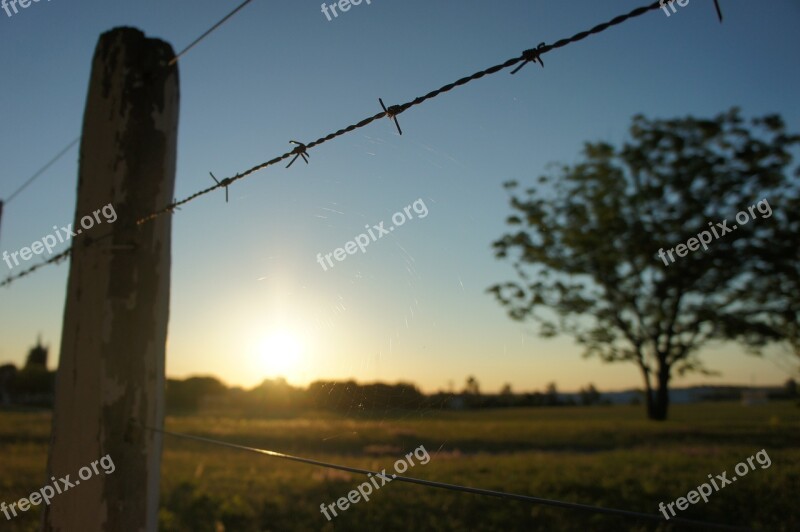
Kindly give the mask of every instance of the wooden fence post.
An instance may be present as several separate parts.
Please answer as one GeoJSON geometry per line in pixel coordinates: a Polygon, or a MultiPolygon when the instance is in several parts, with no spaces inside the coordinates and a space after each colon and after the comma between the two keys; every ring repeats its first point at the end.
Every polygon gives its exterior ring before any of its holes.
{"type": "Polygon", "coordinates": [[[73,241],[58,370],[47,481],[62,487],[58,479],[69,474],[73,486],[44,506],[43,531],[157,531],[161,450],[161,435],[131,428],[140,425],[161,427],[164,415],[164,371],[170,284],[171,217],[167,215],[138,227],[136,220],[173,200],[176,154],[179,90],[177,66],[166,66],[174,53],[169,43],[147,38],[140,30],[118,27],[100,36],[95,52],[84,117],[76,209],[73,241]],[[87,216],[96,219],[91,230],[81,227],[87,216]],[[95,462],[108,455],[102,464],[95,462]]]}

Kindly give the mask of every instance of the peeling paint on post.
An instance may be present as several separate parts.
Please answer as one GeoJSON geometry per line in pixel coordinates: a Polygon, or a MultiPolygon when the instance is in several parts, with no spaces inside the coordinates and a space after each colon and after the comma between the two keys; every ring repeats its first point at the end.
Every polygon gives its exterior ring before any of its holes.
{"type": "Polygon", "coordinates": [[[103,224],[74,237],[56,387],[56,397],[47,480],[70,474],[74,482],[80,469],[109,454],[117,469],[111,474],[98,473],[55,498],[44,510],[42,529],[46,531],[157,531],[162,436],[149,431],[131,430],[130,420],[149,426],[162,427],[164,414],[164,369],[169,305],[171,216],[164,216],[138,227],[134,221],[170,202],[174,196],[179,90],[177,66],[166,66],[174,54],[170,44],[150,38],[133,28],[118,28],[101,35],[95,52],[84,118],[75,223],[111,202],[119,218],[112,224],[103,224]],[[87,240],[105,236],[107,231],[112,235],[86,246],[87,240]]]}

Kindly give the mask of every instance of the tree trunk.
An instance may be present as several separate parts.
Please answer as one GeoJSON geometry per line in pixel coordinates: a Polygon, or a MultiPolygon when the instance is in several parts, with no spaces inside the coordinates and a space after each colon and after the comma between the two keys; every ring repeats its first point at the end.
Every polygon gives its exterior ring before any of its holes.
{"type": "Polygon", "coordinates": [[[670,366],[660,360],[658,374],[657,387],[654,391],[650,377],[650,370],[641,363],[640,366],[645,384],[645,394],[646,408],[648,419],[659,421],[663,421],[667,419],[669,400],[668,386],[670,378],[670,366]]]}
{"type": "Polygon", "coordinates": [[[657,385],[657,389],[653,391],[648,382],[648,394],[650,398],[648,401],[648,418],[655,421],[663,421],[667,419],[669,403],[669,392],[668,388],[670,377],[670,366],[661,360],[659,366],[657,385]]]}
{"type": "Polygon", "coordinates": [[[667,419],[669,403],[669,393],[668,388],[670,377],[670,367],[662,362],[659,367],[658,380],[658,386],[656,400],[651,418],[652,420],[663,421],[667,419]]]}
{"type": "Polygon", "coordinates": [[[648,418],[652,419],[653,405],[654,400],[653,396],[649,370],[643,363],[640,363],[640,368],[642,372],[644,383],[645,381],[645,395],[646,409],[648,416],[648,418]]]}

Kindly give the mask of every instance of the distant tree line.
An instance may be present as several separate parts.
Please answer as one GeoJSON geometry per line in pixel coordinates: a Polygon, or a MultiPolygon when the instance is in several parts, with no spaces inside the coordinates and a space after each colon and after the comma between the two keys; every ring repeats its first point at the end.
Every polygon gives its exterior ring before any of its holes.
{"type": "MultiPolygon", "coordinates": [[[[476,377],[467,377],[463,391],[439,391],[429,394],[422,393],[416,385],[409,383],[358,383],[354,381],[314,381],[306,388],[292,386],[283,379],[267,380],[249,390],[238,387],[228,387],[217,378],[209,376],[198,376],[185,379],[167,379],[165,394],[167,415],[184,415],[202,414],[247,417],[289,417],[311,411],[326,412],[355,416],[383,416],[394,411],[425,410],[465,410],[491,408],[558,407],[607,405],[612,403],[590,384],[571,394],[559,393],[555,382],[548,384],[543,392],[538,391],[515,393],[509,384],[505,384],[499,393],[482,393],[476,377]]],[[[55,373],[38,364],[28,364],[22,370],[8,364],[0,367],[0,406],[52,407],[55,383],[55,373]]],[[[719,387],[702,400],[739,400],[741,393],[738,387],[719,387]]],[[[789,399],[798,397],[797,384],[790,379],[782,390],[769,393],[771,399],[789,399]]],[[[641,398],[635,397],[634,402],[640,402],[641,398]]]]}
{"type": "Polygon", "coordinates": [[[610,404],[591,383],[577,394],[559,394],[555,383],[549,384],[544,392],[514,393],[507,383],[498,394],[482,393],[477,378],[469,376],[461,392],[441,391],[425,395],[412,383],[358,383],[354,381],[314,381],[306,388],[294,387],[283,379],[267,380],[249,391],[238,387],[227,387],[214,377],[194,377],[183,380],[168,379],[166,391],[167,414],[193,414],[199,412],[239,415],[249,417],[263,415],[291,415],[307,411],[327,411],[350,415],[383,415],[393,410],[503,408],[541,406],[553,407],[562,406],[610,404]]]}

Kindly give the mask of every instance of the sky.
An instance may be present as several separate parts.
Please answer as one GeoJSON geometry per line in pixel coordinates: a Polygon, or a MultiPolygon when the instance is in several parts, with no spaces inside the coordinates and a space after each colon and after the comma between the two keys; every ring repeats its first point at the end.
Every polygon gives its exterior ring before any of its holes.
{"type": "MultiPolygon", "coordinates": [[[[726,20],[719,24],[711,0],[692,0],[669,16],[659,10],[544,56],[544,67],[530,64],[513,77],[506,71],[478,80],[401,114],[402,135],[385,119],[311,150],[310,164],[271,167],[231,186],[228,205],[221,190],[188,204],[174,215],[171,302],[166,368],[168,377],[214,374],[230,385],[250,386],[279,375],[299,386],[321,378],[415,382],[425,391],[463,387],[466,376],[475,375],[486,392],[510,383],[515,390],[541,389],[554,380],[561,390],[575,390],[591,382],[602,391],[642,386],[638,371],[632,364],[608,365],[581,358],[581,349],[570,338],[540,339],[531,324],[513,323],[486,290],[491,284],[516,278],[510,264],[494,259],[490,244],[503,234],[510,210],[503,182],[514,179],[530,185],[554,163],[575,163],[584,141],[624,142],[633,114],[662,119],[690,115],[710,117],[738,105],[746,117],[780,112],[791,131],[800,131],[800,111],[797,105],[800,2],[787,0],[764,2],[720,1],[726,20]],[[369,225],[392,225],[392,216],[410,206],[411,220],[326,270],[316,258],[345,245],[369,225]]],[[[181,198],[212,184],[209,171],[221,179],[291,150],[290,139],[308,142],[381,111],[378,97],[388,105],[408,101],[461,77],[516,56],[525,49],[566,37],[644,4],[644,0],[505,1],[487,2],[371,0],[328,20],[318,2],[255,0],[181,59],[176,198],[181,198]]],[[[10,17],[0,10],[0,198],[6,197],[80,132],[93,51],[100,33],[119,26],[133,26],[170,43],[178,52],[237,5],[239,1],[124,2],[115,0],[41,0],[10,17]]],[[[0,361],[21,364],[39,333],[50,347],[53,367],[61,334],[68,264],[62,262],[0,290],[0,361]]],[[[79,150],[74,148],[6,207],[0,228],[0,251],[16,251],[74,220],[79,150]]],[[[675,377],[672,384],[781,384],[789,376],[771,360],[754,358],[734,344],[717,344],[701,352],[706,364],[723,375],[675,377]]],[[[0,278],[23,269],[0,263],[0,278]]]]}

